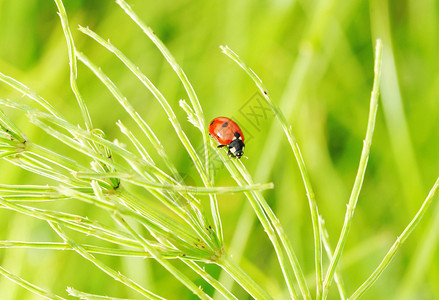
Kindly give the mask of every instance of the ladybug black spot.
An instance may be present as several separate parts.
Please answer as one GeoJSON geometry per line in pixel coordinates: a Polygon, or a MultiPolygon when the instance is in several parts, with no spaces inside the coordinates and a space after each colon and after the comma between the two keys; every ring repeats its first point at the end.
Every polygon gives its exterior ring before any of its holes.
{"type": "Polygon", "coordinates": [[[226,122],[222,124],[222,127],[227,127],[228,126],[228,122],[226,122]]]}
{"type": "Polygon", "coordinates": [[[209,124],[211,125],[216,121],[214,120],[209,124]]]}

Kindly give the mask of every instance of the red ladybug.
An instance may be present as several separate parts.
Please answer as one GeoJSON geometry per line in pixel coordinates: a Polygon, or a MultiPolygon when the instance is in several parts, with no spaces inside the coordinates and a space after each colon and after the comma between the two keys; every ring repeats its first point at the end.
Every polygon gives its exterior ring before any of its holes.
{"type": "Polygon", "coordinates": [[[229,155],[239,158],[243,155],[244,148],[245,146],[244,141],[244,137],[241,130],[237,124],[229,118],[225,117],[219,117],[212,120],[209,126],[209,133],[219,144],[218,149],[227,145],[229,149],[228,154],[229,155]]]}

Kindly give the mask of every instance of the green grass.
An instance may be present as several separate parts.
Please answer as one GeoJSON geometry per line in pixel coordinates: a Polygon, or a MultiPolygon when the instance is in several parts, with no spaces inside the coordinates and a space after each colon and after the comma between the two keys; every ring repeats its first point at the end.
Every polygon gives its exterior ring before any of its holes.
{"type": "Polygon", "coordinates": [[[438,181],[438,107],[437,10],[432,3],[410,2],[397,4],[380,1],[217,2],[189,1],[168,2],[129,1],[74,2],[27,0],[22,3],[0,0],[0,227],[0,296],[4,299],[34,299],[34,293],[46,298],[129,299],[257,298],[370,299],[439,298],[437,257],[438,181]],[[247,159],[233,160],[207,136],[208,121],[221,115],[232,117],[244,129],[247,159]]]}

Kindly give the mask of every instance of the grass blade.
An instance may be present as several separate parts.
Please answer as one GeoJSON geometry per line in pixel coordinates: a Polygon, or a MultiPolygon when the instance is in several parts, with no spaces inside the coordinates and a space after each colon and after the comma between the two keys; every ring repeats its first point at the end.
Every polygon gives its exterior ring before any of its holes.
{"type": "Polygon", "coordinates": [[[407,239],[422,219],[424,215],[430,206],[432,201],[436,196],[438,192],[439,188],[439,176],[436,181],[422,205],[415,216],[412,220],[397,239],[385,256],[379,265],[370,276],[352,295],[349,299],[351,300],[357,299],[367,291],[375,282],[384,271],[390,263],[398,250],[407,239]]]}
{"type": "Polygon", "coordinates": [[[375,54],[375,64],[374,69],[375,75],[371,95],[369,116],[367,129],[357,174],[349,201],[342,230],[335,250],[326,275],[323,288],[323,298],[325,299],[329,291],[329,288],[332,282],[334,274],[344,248],[352,221],[365,173],[370,152],[378,105],[379,88],[381,71],[382,51],[382,43],[379,39],[376,41],[375,54]]]}

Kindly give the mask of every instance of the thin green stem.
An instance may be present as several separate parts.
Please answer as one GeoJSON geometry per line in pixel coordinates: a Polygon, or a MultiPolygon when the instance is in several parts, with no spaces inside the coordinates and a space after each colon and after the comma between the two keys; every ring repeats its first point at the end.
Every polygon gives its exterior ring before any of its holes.
{"type": "MultiPolygon", "coordinates": [[[[195,243],[199,242],[196,235],[190,230],[192,229],[198,234],[203,233],[204,226],[201,229],[184,217],[183,213],[178,211],[178,206],[174,205],[176,213],[181,213],[179,214],[190,226],[190,228],[178,222],[154,208],[148,205],[142,201],[138,201],[137,198],[131,196],[128,192],[120,187],[118,197],[113,197],[112,200],[116,204],[104,202],[105,198],[99,198],[94,195],[88,195],[65,187],[60,190],[66,195],[73,198],[93,203],[105,209],[111,214],[119,212],[125,216],[131,217],[135,219],[148,229],[149,231],[164,237],[169,240],[175,241],[179,246],[180,252],[178,253],[197,257],[207,259],[211,256],[210,252],[193,247],[195,243]],[[100,204],[105,203],[105,205],[100,204]]],[[[212,247],[208,242],[210,241],[202,235],[201,237],[204,242],[212,247]]],[[[141,247],[136,242],[135,247],[141,247]]]]}
{"type": "Polygon", "coordinates": [[[141,157],[150,164],[153,165],[155,164],[152,158],[148,152],[142,144],[133,133],[130,129],[128,129],[120,120],[116,122],[116,124],[124,135],[129,139],[134,146],[141,157]]]}
{"type": "Polygon", "coordinates": [[[189,154],[197,169],[203,181],[204,182],[208,182],[204,168],[199,157],[182,128],[173,110],[163,95],[148,78],[148,77],[141,72],[139,68],[124,55],[120,50],[88,28],[80,27],[79,30],[93,39],[104,47],[109,51],[115,54],[134,74],[150,91],[162,107],[167,115],[174,129],[183,145],[189,154]]]}
{"type": "Polygon", "coordinates": [[[203,112],[199,101],[196,94],[185,73],[171,53],[159,38],[155,34],[152,29],[145,24],[143,22],[132,9],[124,0],[116,0],[116,2],[126,13],[142,30],[150,39],[156,46],[160,51],[176,73],[180,79],[188,95],[192,105],[195,111],[196,120],[197,120],[196,126],[203,134],[203,140],[205,147],[205,169],[207,174],[209,174],[209,159],[208,142],[207,144],[208,138],[205,128],[205,122],[203,112]]]}
{"type": "MultiPolygon", "coordinates": [[[[311,297],[305,278],[296,255],[289,239],[285,233],[282,226],[272,210],[261,193],[255,191],[252,194],[254,198],[262,209],[267,219],[273,227],[275,233],[280,240],[281,245],[278,243],[276,238],[275,248],[280,248],[277,250],[279,258],[282,260],[281,265],[290,293],[290,294],[294,300],[298,297],[293,285],[293,275],[287,265],[291,267],[297,280],[302,293],[303,298],[307,299],[311,299],[311,297]],[[287,254],[288,262],[284,256],[284,250],[287,254]]],[[[243,176],[245,183],[251,182],[250,177],[241,161],[237,162],[234,162],[235,166],[243,176]]]]}
{"type": "MultiPolygon", "coordinates": [[[[315,255],[316,272],[317,292],[317,298],[319,298],[322,282],[322,250],[321,235],[318,216],[318,210],[310,179],[297,143],[291,127],[288,124],[284,115],[278,106],[272,102],[263,83],[253,70],[248,67],[236,53],[226,46],[220,46],[221,50],[225,54],[239,65],[249,76],[254,82],[273,111],[280,122],[283,129],[291,146],[299,167],[307,194],[308,197],[312,220],[314,233],[315,255]]],[[[290,263],[294,271],[299,284],[300,289],[304,298],[309,299],[310,297],[309,291],[304,277],[301,273],[300,268],[291,248],[291,244],[278,223],[277,225],[278,233],[285,251],[289,254],[290,263]]],[[[292,283],[288,283],[291,292],[292,283]]],[[[277,220],[273,216],[272,220],[277,220]]],[[[264,208],[269,209],[268,205],[264,208]]],[[[267,212],[271,215],[273,213],[267,212]]]]}
{"type": "Polygon", "coordinates": [[[136,112],[134,108],[128,100],[111,80],[104,72],[90,61],[83,53],[77,52],[76,54],[80,61],[84,63],[99,79],[107,88],[113,95],[120,104],[136,123],[152,144],[171,172],[178,180],[180,175],[172,162],[167,155],[161,143],[148,125],[140,115],[136,112]]]}
{"type": "Polygon", "coordinates": [[[65,300],[65,298],[63,298],[51,292],[45,290],[29,282],[18,276],[7,271],[7,270],[0,266],[0,274],[1,274],[10,280],[28,290],[31,292],[44,298],[50,299],[61,300],[65,300]]]}
{"type": "Polygon", "coordinates": [[[383,272],[390,263],[398,250],[407,239],[422,219],[424,215],[430,206],[433,200],[438,192],[439,188],[439,176],[436,181],[422,205],[415,216],[404,230],[398,237],[379,265],[370,276],[349,298],[350,300],[357,299],[366,292],[366,290],[370,288],[383,272]]]}
{"type": "MultiPolygon", "coordinates": [[[[0,248],[22,248],[29,249],[52,250],[58,250],[62,251],[69,250],[74,250],[70,245],[65,243],[49,242],[34,242],[12,241],[0,241],[0,248]]],[[[103,255],[114,256],[132,257],[147,258],[152,258],[152,256],[147,252],[143,250],[136,250],[124,249],[110,248],[91,245],[84,245],[83,243],[82,247],[90,253],[103,255]]],[[[169,251],[161,247],[161,254],[163,258],[168,259],[173,259],[181,257],[181,251],[169,251]]]]}
{"type": "Polygon", "coordinates": [[[331,284],[345,244],[348,236],[356,206],[363,182],[369,156],[375,124],[378,105],[379,87],[381,75],[382,49],[382,43],[379,38],[376,42],[375,52],[374,75],[373,87],[371,94],[369,115],[367,129],[358,170],[350,197],[343,226],[334,254],[329,266],[325,279],[323,289],[323,299],[325,299],[329,291],[329,288],[331,284]]]}
{"type": "Polygon", "coordinates": [[[57,223],[49,222],[49,224],[55,232],[79,254],[114,279],[121,282],[128,287],[129,287],[143,296],[149,299],[155,300],[164,299],[164,298],[158,296],[144,288],[135,282],[124,275],[119,271],[114,270],[103,263],[88,252],[81,246],[68,237],[57,223]]]}
{"type": "Polygon", "coordinates": [[[36,102],[43,107],[51,114],[55,117],[59,118],[63,118],[62,117],[47,100],[40,96],[28,87],[22,83],[0,72],[0,81],[1,81],[7,84],[16,90],[22,93],[28,97],[36,102]]]}
{"type": "Polygon", "coordinates": [[[139,186],[143,186],[149,189],[164,190],[187,193],[196,194],[223,194],[243,192],[259,190],[271,189],[275,186],[271,183],[261,184],[255,184],[242,186],[232,187],[207,187],[187,186],[164,184],[157,183],[139,179],[134,179],[132,174],[118,173],[85,173],[79,172],[75,174],[77,178],[98,179],[116,177],[139,186]]]}
{"type": "MultiPolygon", "coordinates": [[[[183,182],[182,181],[181,177],[175,167],[166,154],[162,145],[154,133],[148,125],[143,119],[135,110],[129,102],[123,95],[117,87],[105,74],[102,70],[94,65],[86,56],[81,53],[77,53],[78,57],[86,66],[90,68],[93,72],[103,83],[109,90],[122,106],[126,110],[141,129],[148,138],[153,145],[157,152],[162,158],[173,175],[179,182],[183,182]]],[[[197,213],[199,209],[194,208],[196,213],[200,216],[199,221],[204,223],[204,219],[203,214],[197,213]]],[[[143,148],[141,144],[140,144],[135,141],[132,141],[137,144],[136,148],[140,149],[140,152],[143,152],[143,148]]],[[[223,235],[217,230],[215,230],[216,234],[215,237],[223,235]]],[[[217,242],[218,246],[222,245],[222,242],[217,242]]],[[[123,126],[120,125],[119,125],[124,132],[123,126]]],[[[208,225],[201,227],[204,228],[208,225]]],[[[192,201],[188,199],[189,202],[192,201]]],[[[186,196],[193,197],[188,195],[186,196]]]]}
{"type": "MultiPolygon", "coordinates": [[[[282,229],[277,219],[272,212],[265,200],[259,192],[246,192],[245,194],[249,201],[255,213],[260,221],[272,244],[276,253],[282,272],[290,294],[291,298],[296,299],[298,298],[294,285],[294,274],[298,278],[305,287],[306,285],[305,278],[293,250],[287,252],[287,257],[283,248],[282,249],[281,243],[289,243],[287,238],[285,237],[282,229]],[[282,242],[280,243],[278,239],[277,232],[282,242]],[[289,259],[291,263],[287,263],[289,259]]],[[[242,163],[233,162],[223,151],[217,149],[217,152],[222,161],[236,182],[240,185],[248,184],[251,180],[242,163]]],[[[307,295],[307,298],[310,298],[309,292],[308,288],[303,295],[307,295]]]]}
{"type": "Polygon", "coordinates": [[[69,172],[82,170],[84,172],[92,171],[78,162],[63,155],[55,152],[47,148],[35,143],[31,142],[26,142],[26,150],[32,153],[40,158],[50,162],[53,164],[58,166],[68,171],[69,172]]]}
{"type": "Polygon", "coordinates": [[[82,299],[91,300],[128,300],[130,299],[122,298],[118,298],[106,296],[99,295],[82,292],[75,289],[71,287],[69,287],[68,286],[67,291],[70,296],[76,297],[82,300],[82,299]]]}
{"type": "Polygon", "coordinates": [[[70,82],[71,88],[78,102],[87,130],[90,131],[93,129],[91,118],[86,105],[79,91],[76,80],[77,76],[76,48],[74,42],[69,26],[67,16],[62,0],[55,0],[58,9],[58,13],[60,18],[67,45],[69,57],[70,75],[70,82]]]}
{"type": "Polygon", "coordinates": [[[5,132],[7,129],[7,134],[6,136],[10,135],[11,136],[7,139],[9,143],[10,142],[10,138],[12,138],[19,142],[24,143],[25,143],[27,139],[22,131],[7,117],[1,109],[0,110],[0,124],[3,128],[4,127],[5,132]]]}
{"type": "Polygon", "coordinates": [[[197,285],[179,269],[172,265],[169,261],[164,259],[159,251],[155,250],[149,243],[130,226],[125,221],[120,215],[116,214],[114,218],[117,218],[119,223],[123,225],[131,234],[133,234],[147,252],[161,265],[169,272],[179,281],[185,286],[195,295],[202,299],[211,299],[202,289],[199,289],[197,285]]]}
{"type": "MultiPolygon", "coordinates": [[[[151,40],[161,52],[178,76],[184,87],[188,95],[195,113],[194,112],[196,122],[192,122],[200,131],[202,133],[205,158],[205,169],[207,181],[204,181],[204,185],[209,186],[213,184],[213,174],[210,164],[210,155],[208,143],[209,138],[208,133],[205,129],[205,121],[201,105],[194,90],[185,73],[171,53],[159,38],[155,34],[151,28],[147,26],[143,22],[132,9],[124,0],[116,0],[116,2],[127,14],[143,31],[151,40]]],[[[219,245],[223,245],[223,235],[220,215],[216,195],[209,195],[211,209],[215,230],[219,239],[219,245]]]]}
{"type": "MultiPolygon", "coordinates": [[[[154,248],[149,241],[148,241],[129,225],[121,215],[117,211],[111,216],[121,225],[138,241],[147,252],[151,254],[154,259],[159,263],[169,272],[184,285],[196,295],[203,299],[207,299],[209,297],[201,290],[182,272],[174,266],[168,261],[161,257],[161,253],[154,248]]],[[[92,181],[92,186],[96,196],[102,199],[104,196],[101,189],[96,181],[92,181]]]]}
{"type": "Polygon", "coordinates": [[[214,287],[216,291],[223,295],[226,299],[233,299],[237,300],[237,298],[228,290],[216,279],[203,268],[199,266],[196,262],[189,260],[183,260],[183,262],[187,265],[199,275],[207,282],[213,287],[214,287]]]}
{"type": "MultiPolygon", "coordinates": [[[[132,62],[118,49],[91,30],[87,28],[80,27],[79,30],[92,38],[108,50],[116,55],[138,78],[150,91],[160,104],[167,115],[176,133],[192,160],[200,176],[203,181],[204,185],[208,186],[210,185],[210,181],[207,170],[204,167],[199,157],[182,128],[173,110],[163,95],[145,75],[140,70],[136,65],[132,62]]],[[[218,206],[215,196],[211,195],[211,206],[213,210],[213,219],[215,223],[215,230],[218,241],[218,245],[222,246],[222,228],[219,217],[218,206]]]]}
{"type": "Polygon", "coordinates": [[[94,236],[102,240],[117,244],[138,248],[139,244],[125,233],[119,232],[113,228],[108,228],[96,222],[91,221],[86,218],[76,215],[68,214],[59,212],[55,212],[33,208],[5,201],[3,197],[0,197],[0,204],[5,207],[10,209],[35,218],[49,222],[52,222],[62,224],[71,229],[85,234],[90,236],[94,236]]]}
{"type": "MultiPolygon", "coordinates": [[[[321,216],[320,219],[320,223],[322,235],[322,240],[327,256],[330,262],[332,260],[333,256],[332,248],[329,241],[329,235],[326,228],[325,223],[325,222],[321,216]]],[[[340,298],[341,300],[345,300],[347,297],[346,290],[342,279],[339,271],[337,269],[335,272],[335,281],[339,292],[340,298]]]]}
{"type": "MultiPolygon", "coordinates": [[[[138,175],[148,177],[145,171],[151,168],[161,177],[162,172],[153,165],[143,164],[147,161],[141,161],[132,153],[96,135],[93,135],[86,131],[76,127],[63,120],[54,118],[48,115],[16,103],[8,103],[8,105],[15,106],[22,109],[26,109],[30,115],[32,121],[53,136],[73,148],[89,156],[91,156],[102,163],[110,166],[115,169],[124,170],[125,168],[111,160],[98,154],[85,145],[63,134],[38,119],[46,120],[54,123],[59,126],[68,130],[76,136],[79,136],[94,143],[100,144],[110,149],[114,152],[119,154],[126,160],[127,160],[138,175]]],[[[176,212],[187,222],[187,218],[185,218],[186,212],[183,212],[181,206],[176,206],[174,202],[168,201],[163,191],[158,190],[155,192],[151,189],[148,190],[165,203],[167,207],[176,212]]],[[[203,226],[198,229],[203,231],[199,234],[207,244],[212,244],[209,239],[205,239],[203,236],[205,226],[203,226]]],[[[44,169],[38,171],[43,174],[45,174],[44,169]]],[[[198,228],[192,224],[190,224],[194,228],[198,228]]],[[[212,248],[218,248],[217,244],[212,248]]],[[[56,176],[51,176],[52,178],[56,179],[56,176]]],[[[50,177],[50,173],[45,175],[50,177]]],[[[37,170],[31,169],[35,172],[37,170]]],[[[136,205],[130,207],[135,207],[136,205]]]]}
{"type": "Polygon", "coordinates": [[[247,274],[227,256],[223,256],[221,260],[216,263],[231,276],[232,276],[237,283],[244,289],[255,299],[272,299],[272,297],[265,291],[247,274]]]}
{"type": "Polygon", "coordinates": [[[41,176],[49,178],[59,182],[62,182],[68,185],[73,185],[72,178],[61,173],[51,168],[47,168],[47,165],[33,158],[25,153],[18,154],[14,152],[15,155],[6,158],[6,160],[13,164],[31,172],[32,172],[41,176]]]}
{"type": "Polygon", "coordinates": [[[419,156],[414,145],[417,133],[411,131],[410,119],[408,116],[408,107],[405,102],[406,95],[402,95],[405,91],[405,87],[400,87],[406,83],[400,77],[400,70],[398,70],[398,57],[393,45],[395,38],[392,34],[392,9],[389,1],[373,0],[368,1],[370,20],[371,38],[380,38],[386,46],[383,50],[383,72],[380,84],[380,89],[382,108],[387,134],[389,138],[389,149],[387,150],[391,155],[395,167],[395,172],[399,177],[402,197],[405,205],[409,211],[415,211],[415,206],[411,199],[419,199],[423,197],[424,182],[420,172],[421,166],[418,160],[419,156]]]}

